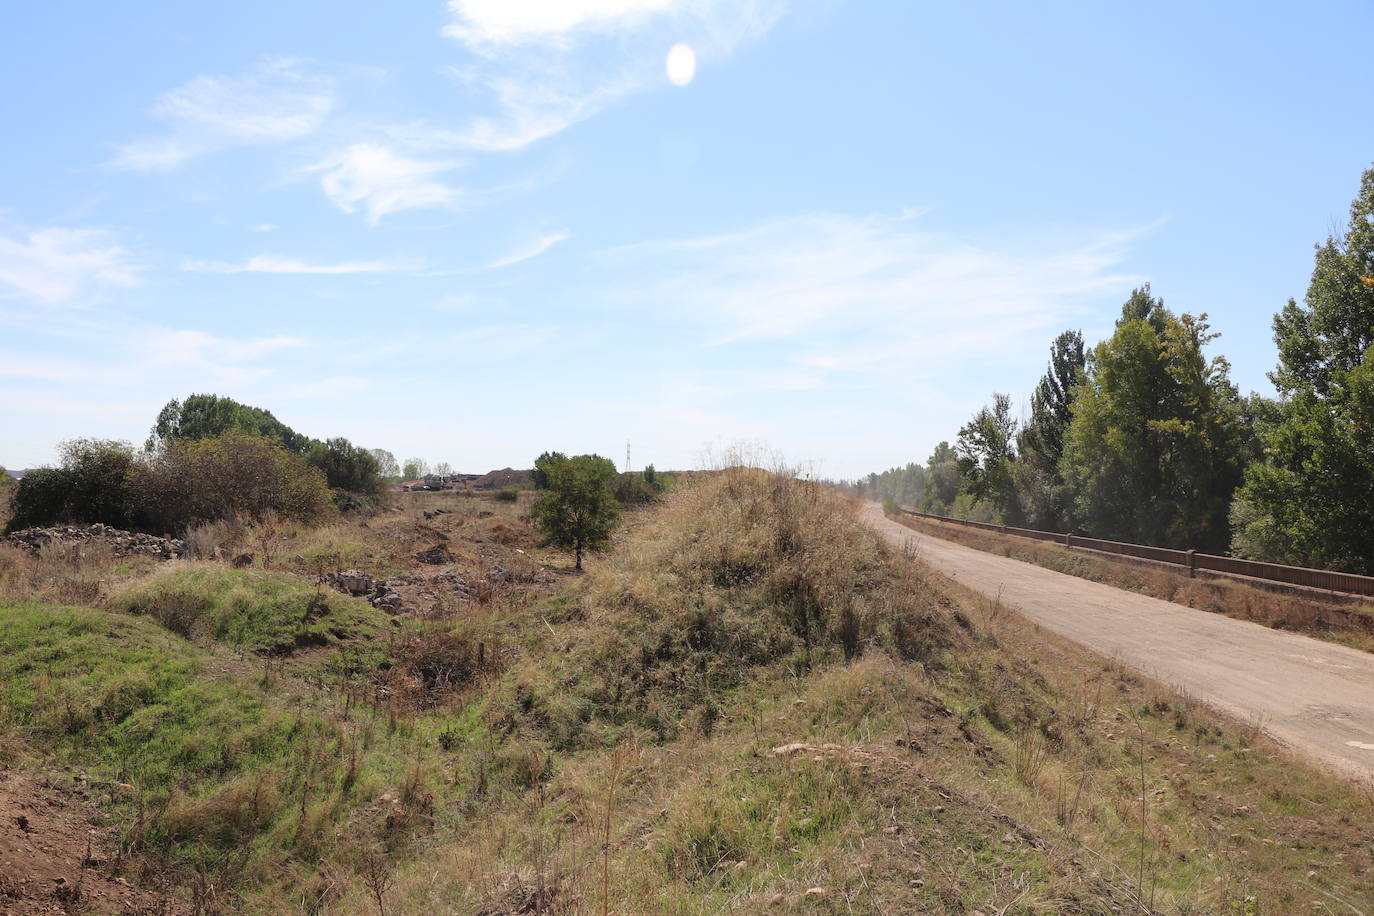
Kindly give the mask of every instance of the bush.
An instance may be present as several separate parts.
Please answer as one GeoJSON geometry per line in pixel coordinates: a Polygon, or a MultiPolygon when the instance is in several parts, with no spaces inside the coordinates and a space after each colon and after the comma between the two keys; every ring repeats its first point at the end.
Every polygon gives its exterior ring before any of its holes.
{"type": "Polygon", "coordinates": [[[494,499],[507,502],[516,502],[519,497],[519,492],[517,488],[513,487],[507,487],[499,490],[494,493],[494,499]]]}
{"type": "Polygon", "coordinates": [[[337,437],[315,444],[306,455],[309,464],[323,472],[330,488],[366,497],[375,497],[381,494],[383,487],[378,458],[371,451],[355,446],[345,438],[337,437]]]}
{"type": "Polygon", "coordinates": [[[8,524],[8,530],[62,523],[89,524],[101,523],[120,528],[140,527],[143,503],[136,492],[136,479],[140,466],[132,445],[112,440],[76,439],[61,444],[61,466],[30,472],[19,482],[13,497],[13,514],[8,524]]]}
{"type": "Polygon", "coordinates": [[[12,500],[18,483],[6,471],[4,467],[0,465],[0,528],[7,523],[12,511],[12,500]]]}
{"type": "Polygon", "coordinates": [[[321,471],[307,464],[305,460],[271,441],[241,432],[230,432],[214,439],[172,441],[145,469],[139,480],[140,496],[161,529],[178,532],[196,524],[239,516],[262,518],[274,513],[304,523],[315,523],[333,511],[333,496],[321,471]]]}

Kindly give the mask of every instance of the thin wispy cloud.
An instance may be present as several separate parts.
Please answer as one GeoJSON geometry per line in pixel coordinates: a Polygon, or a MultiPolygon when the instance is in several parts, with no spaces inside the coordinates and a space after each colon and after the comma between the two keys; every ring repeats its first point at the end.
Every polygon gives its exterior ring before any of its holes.
{"type": "Polygon", "coordinates": [[[555,245],[570,238],[572,233],[566,229],[541,236],[526,245],[516,249],[486,265],[483,269],[488,270],[495,270],[511,266],[534,258],[546,252],[555,245]]]}
{"type": "Polygon", "coordinates": [[[505,0],[450,0],[448,5],[454,20],[444,31],[446,35],[477,47],[489,49],[535,42],[564,44],[570,33],[580,29],[593,30],[622,29],[635,24],[648,16],[670,11],[674,0],[528,0],[524,3],[505,0]]]}
{"type": "Polygon", "coordinates": [[[149,114],[168,125],[164,132],[141,137],[117,147],[117,154],[109,164],[115,168],[137,171],[169,171],[177,168],[190,159],[226,148],[299,140],[317,131],[335,106],[335,89],[332,79],[309,72],[303,62],[287,59],[268,59],[240,76],[202,75],[160,97],[149,114]]]}
{"type": "Polygon", "coordinates": [[[265,274],[335,275],[387,273],[410,269],[414,266],[397,262],[379,261],[349,261],[333,263],[312,263],[293,258],[268,255],[257,255],[240,264],[220,261],[186,260],[179,266],[182,271],[228,274],[258,273],[265,274]]]}
{"type": "Polygon", "coordinates": [[[386,215],[413,209],[453,206],[464,199],[464,191],[437,179],[455,166],[450,162],[414,159],[379,143],[365,142],[352,145],[335,155],[310,167],[320,173],[321,189],[338,208],[348,213],[363,212],[369,224],[375,225],[386,215]]]}
{"type": "Polygon", "coordinates": [[[1121,269],[1132,232],[1060,234],[1054,240],[1035,243],[969,240],[937,231],[923,231],[910,218],[821,214],[767,221],[735,233],[635,245],[605,253],[605,268],[626,285],[611,297],[626,302],[653,301],[682,320],[702,325],[708,342],[718,345],[789,341],[792,364],[833,371],[867,373],[932,369],[952,362],[1023,349],[1026,335],[1045,335],[1143,280],[1121,269]]]}
{"type": "Polygon", "coordinates": [[[108,233],[100,230],[81,228],[47,228],[29,232],[21,238],[0,237],[0,292],[51,305],[86,303],[98,299],[111,289],[135,286],[140,282],[141,268],[126,249],[112,242],[108,233]]]}
{"type": "Polygon", "coordinates": [[[486,95],[494,112],[476,117],[462,128],[431,131],[428,142],[484,151],[517,150],[559,132],[603,110],[629,94],[667,83],[663,62],[668,49],[679,42],[692,45],[698,59],[708,62],[725,56],[771,29],[783,13],[783,0],[538,0],[524,4],[495,0],[449,0],[452,20],[443,33],[459,42],[475,57],[472,65],[450,71],[464,90],[486,95]]]}

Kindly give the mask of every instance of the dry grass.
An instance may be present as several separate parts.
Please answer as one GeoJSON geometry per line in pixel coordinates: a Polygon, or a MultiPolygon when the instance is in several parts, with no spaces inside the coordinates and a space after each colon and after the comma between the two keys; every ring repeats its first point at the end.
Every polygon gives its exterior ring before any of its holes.
{"type": "Polygon", "coordinates": [[[159,561],[149,558],[118,558],[108,545],[97,542],[82,543],[51,543],[35,551],[0,543],[0,602],[41,601],[60,604],[98,606],[113,590],[157,567],[159,561]]]}
{"type": "MultiPolygon", "coordinates": [[[[290,658],[243,658],[216,644],[190,646],[143,621],[122,619],[167,654],[195,660],[197,688],[244,699],[219,705],[221,726],[248,729],[262,716],[278,721],[283,744],[260,761],[241,750],[234,771],[213,778],[219,746],[203,746],[189,721],[177,738],[203,754],[203,774],[189,787],[167,777],[155,805],[127,817],[148,865],[185,894],[232,912],[421,913],[1039,913],[1333,912],[1374,898],[1373,796],[1329,781],[1284,756],[1250,723],[1227,722],[1180,695],[1035,629],[997,603],[962,591],[858,525],[842,495],[790,478],[740,468],[696,477],[659,507],[632,514],[616,545],[578,577],[564,571],[571,559],[540,549],[517,504],[450,494],[410,494],[403,508],[360,524],[280,531],[269,581],[336,562],[374,572],[423,570],[412,554],[442,541],[465,576],[510,571],[489,593],[434,606],[369,638],[352,638],[290,658]]],[[[165,754],[132,738],[78,755],[70,738],[54,745],[76,764],[118,771],[124,752],[166,769],[165,754]]],[[[127,637],[92,655],[118,698],[145,681],[120,668],[127,637]]],[[[76,696],[61,670],[6,678],[14,695],[76,696]]],[[[65,568],[58,557],[36,559],[4,587],[31,588],[65,568]]],[[[45,748],[24,732],[13,761],[36,765],[45,748]]],[[[96,564],[63,575],[74,582],[114,572],[96,564]]],[[[63,704],[43,703],[58,723],[63,704]]]]}
{"type": "MultiPolygon", "coordinates": [[[[1362,796],[1289,760],[1252,728],[1214,716],[1177,694],[1038,631],[1002,608],[987,606],[883,547],[851,522],[841,500],[803,484],[740,471],[698,482],[640,521],[572,593],[529,616],[525,656],[476,705],[487,723],[480,806],[422,856],[399,867],[385,903],[391,914],[449,911],[483,913],[910,912],[1283,912],[1312,911],[1312,900],[1362,902],[1374,895],[1374,854],[1364,824],[1374,811],[1362,796]],[[913,661],[903,658],[881,611],[920,609],[933,646],[913,661]],[[861,650],[847,661],[841,611],[856,607],[861,650]],[[801,637],[797,595],[816,596],[810,647],[801,637]]],[[[343,914],[376,911],[361,885],[329,909],[343,914]]]]}
{"type": "Polygon", "coordinates": [[[1331,640],[1368,651],[1374,651],[1374,609],[1333,595],[1330,599],[1292,589],[1270,590],[1240,581],[1206,576],[1191,579],[1187,574],[1162,567],[1067,549],[1062,546],[900,515],[894,519],[915,530],[984,551],[1032,563],[1061,572],[1199,609],[1331,640]]]}

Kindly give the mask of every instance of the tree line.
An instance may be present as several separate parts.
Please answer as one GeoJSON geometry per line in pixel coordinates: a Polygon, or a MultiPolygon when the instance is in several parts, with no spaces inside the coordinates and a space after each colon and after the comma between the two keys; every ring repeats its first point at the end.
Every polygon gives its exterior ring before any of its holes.
{"type": "Polygon", "coordinates": [[[941,441],[927,461],[869,475],[858,484],[869,495],[931,512],[1168,547],[1230,554],[1253,559],[1374,574],[1374,174],[1366,169],[1346,227],[1317,246],[1312,278],[1303,303],[1291,299],[1272,319],[1279,364],[1269,375],[1278,397],[1238,394],[1226,357],[1209,353],[1217,335],[1204,315],[1173,314],[1147,285],[1131,292],[1109,338],[1087,348],[1079,331],[1064,331],[1052,342],[1046,372],[1034,388],[1025,420],[1013,418],[1010,396],[998,393],[959,430],[953,446],[941,441]]]}
{"type": "Polygon", "coordinates": [[[376,455],[342,437],[319,440],[304,436],[279,421],[268,411],[216,395],[194,394],[182,401],[173,399],[162,408],[142,449],[121,441],[82,438],[62,443],[58,465],[27,472],[11,492],[9,530],[58,523],[100,524],[155,533],[183,531],[193,525],[239,515],[259,518],[271,513],[305,522],[316,522],[334,509],[370,509],[384,488],[376,455]]]}

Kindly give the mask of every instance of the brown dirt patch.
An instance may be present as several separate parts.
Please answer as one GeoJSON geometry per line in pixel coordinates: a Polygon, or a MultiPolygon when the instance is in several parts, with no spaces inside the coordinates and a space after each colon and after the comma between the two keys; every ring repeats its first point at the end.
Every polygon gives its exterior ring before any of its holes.
{"type": "Polygon", "coordinates": [[[130,885],[126,880],[106,873],[115,844],[111,830],[96,825],[86,802],[30,773],[0,769],[0,912],[6,916],[37,914],[113,913],[126,914],[188,914],[191,908],[183,901],[130,885]]]}

